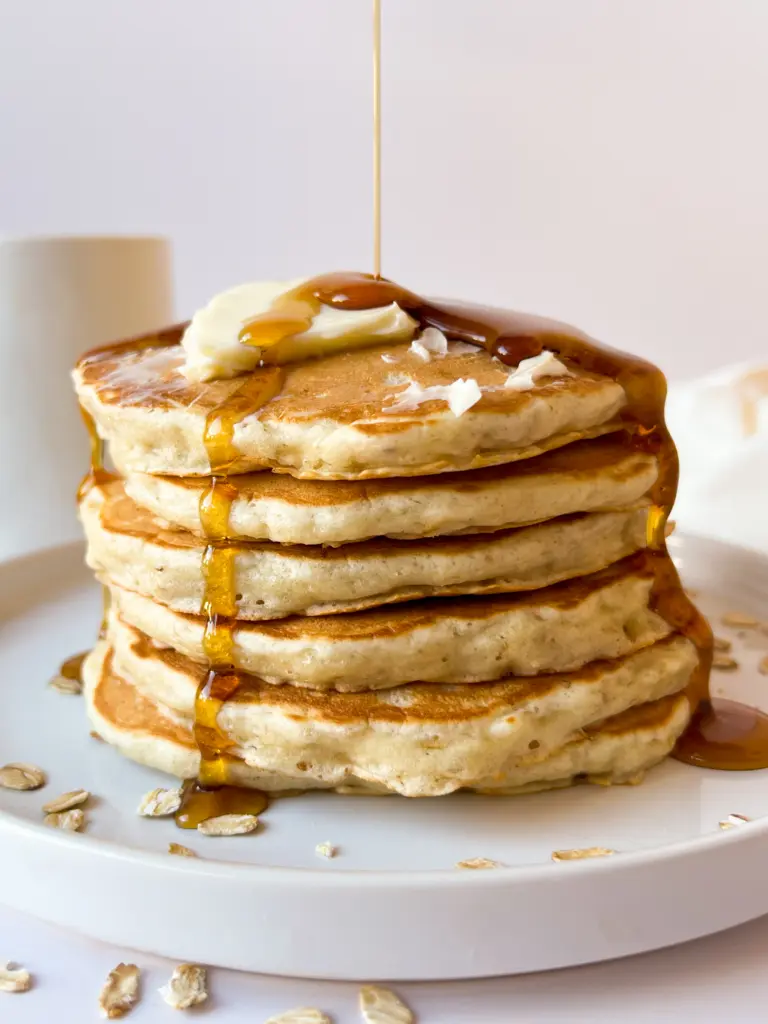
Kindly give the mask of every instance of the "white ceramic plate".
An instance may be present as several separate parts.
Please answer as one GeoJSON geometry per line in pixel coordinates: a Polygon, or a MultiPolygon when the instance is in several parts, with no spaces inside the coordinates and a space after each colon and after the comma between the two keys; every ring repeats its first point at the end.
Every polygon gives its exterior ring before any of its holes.
{"type": "MultiPolygon", "coordinates": [[[[0,762],[31,761],[49,772],[49,784],[37,793],[0,792],[0,901],[109,942],[182,959],[277,974],[347,979],[434,979],[490,976],[571,965],[645,951],[724,929],[768,912],[768,771],[733,773],[699,770],[671,761],[653,771],[639,787],[583,787],[508,799],[462,795],[434,800],[314,795],[276,802],[263,817],[263,829],[254,835],[217,840],[178,830],[171,821],[139,819],[134,811],[141,794],[168,779],[124,760],[108,746],[90,738],[82,701],[45,688],[61,659],[91,644],[99,616],[100,594],[83,567],[81,546],[69,546],[0,565],[0,762]],[[41,805],[58,793],[83,787],[95,794],[86,835],[69,835],[41,826],[41,805]],[[551,850],[597,845],[620,850],[618,857],[552,864],[551,850]],[[455,862],[472,857],[493,858],[509,867],[484,871],[455,870],[455,862]],[[759,820],[724,833],[717,823],[733,811],[759,820]],[[202,859],[186,860],[165,853],[170,840],[194,847],[202,859]],[[322,861],[313,851],[325,839],[340,849],[337,858],[322,861]]],[[[768,620],[768,558],[703,539],[683,538],[672,545],[688,585],[699,589],[702,609],[716,619],[727,609],[739,609],[768,620]]],[[[757,674],[757,661],[768,649],[768,635],[753,631],[734,638],[739,672],[715,674],[713,690],[768,709],[768,678],[757,674]]]]}

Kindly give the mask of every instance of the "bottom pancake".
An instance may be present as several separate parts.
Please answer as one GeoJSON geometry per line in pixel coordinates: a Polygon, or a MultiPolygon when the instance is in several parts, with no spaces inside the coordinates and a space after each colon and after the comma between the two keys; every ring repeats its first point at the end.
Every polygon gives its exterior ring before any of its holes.
{"type": "MultiPolygon", "coordinates": [[[[395,690],[349,695],[312,693],[289,686],[268,686],[250,678],[219,714],[219,727],[233,743],[232,781],[269,790],[370,788],[415,796],[439,796],[462,788],[511,792],[560,786],[582,777],[622,783],[665,758],[687,724],[691,710],[683,691],[697,660],[690,642],[676,636],[616,662],[596,663],[577,673],[468,686],[413,685],[395,690]]],[[[96,732],[130,758],[182,778],[195,777],[199,764],[189,713],[174,711],[155,697],[156,683],[147,672],[140,689],[127,671],[114,665],[112,648],[102,640],[83,667],[89,716],[96,732]]],[[[180,655],[167,670],[159,655],[152,672],[167,673],[166,686],[181,686],[186,676],[192,697],[194,679],[180,655]]]]}

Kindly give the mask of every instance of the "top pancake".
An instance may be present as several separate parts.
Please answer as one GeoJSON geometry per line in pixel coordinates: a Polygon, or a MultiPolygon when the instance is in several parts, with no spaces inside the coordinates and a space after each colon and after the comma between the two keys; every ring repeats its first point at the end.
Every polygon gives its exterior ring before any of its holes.
{"type": "Polygon", "coordinates": [[[192,384],[178,372],[185,356],[179,344],[107,350],[83,359],[73,373],[78,395],[123,471],[176,476],[208,475],[212,470],[203,440],[207,417],[218,408],[239,400],[247,410],[234,427],[234,446],[240,455],[228,468],[231,474],[269,468],[303,478],[350,479],[422,475],[477,468],[528,458],[580,438],[595,436],[616,428],[616,420],[627,399],[622,387],[611,379],[571,366],[573,377],[545,378],[528,391],[504,389],[509,369],[482,349],[452,343],[446,356],[423,361],[405,345],[389,345],[348,352],[283,367],[281,389],[262,406],[242,400],[279,373],[271,367],[233,379],[192,384]],[[388,411],[412,380],[423,388],[450,385],[459,380],[475,380],[483,392],[480,401],[457,417],[443,399],[427,401],[410,410],[388,411]]]}

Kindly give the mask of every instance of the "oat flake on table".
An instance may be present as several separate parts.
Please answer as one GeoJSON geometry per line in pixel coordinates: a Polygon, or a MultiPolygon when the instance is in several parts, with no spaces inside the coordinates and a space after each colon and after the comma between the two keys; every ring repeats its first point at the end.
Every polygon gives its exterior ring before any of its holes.
{"type": "Polygon", "coordinates": [[[119,963],[109,974],[99,997],[99,1008],[102,1016],[107,1019],[117,1019],[130,1012],[139,1000],[139,986],[140,970],[135,964],[119,963]]]}
{"type": "Polygon", "coordinates": [[[4,966],[0,966],[0,992],[15,993],[20,993],[28,991],[31,986],[31,976],[28,971],[13,962],[8,962],[4,966]]]}
{"type": "Polygon", "coordinates": [[[361,988],[359,994],[359,1002],[361,1013],[366,1024],[414,1024],[415,1018],[413,1012],[392,990],[376,985],[368,985],[361,988]]]}
{"type": "Polygon", "coordinates": [[[204,1002],[208,999],[206,969],[199,965],[186,963],[176,966],[167,984],[158,990],[165,1002],[175,1010],[185,1010],[204,1002]]]}
{"type": "Polygon", "coordinates": [[[317,1008],[301,1007],[284,1012],[271,1017],[264,1024],[333,1024],[332,1019],[317,1008]]]}

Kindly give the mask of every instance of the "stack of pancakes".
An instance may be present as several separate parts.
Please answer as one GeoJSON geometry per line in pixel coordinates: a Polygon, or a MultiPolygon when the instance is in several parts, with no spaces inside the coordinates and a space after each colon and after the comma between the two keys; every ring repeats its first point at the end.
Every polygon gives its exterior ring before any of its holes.
{"type": "Polygon", "coordinates": [[[85,356],[74,373],[79,399],[107,442],[119,476],[96,475],[80,500],[91,565],[112,596],[103,635],[84,666],[88,707],[94,730],[128,757],[186,779],[197,775],[200,758],[193,731],[196,693],[206,680],[206,558],[210,548],[200,511],[211,492],[210,426],[229,422],[236,457],[228,466],[226,550],[233,572],[232,664],[243,677],[217,716],[233,783],[269,790],[322,788],[393,791],[409,796],[441,795],[463,788],[510,793],[570,784],[574,780],[629,782],[668,754],[691,716],[685,690],[697,664],[697,650],[654,610],[652,555],[645,550],[650,500],[659,469],[655,455],[635,449],[620,417],[628,398],[618,381],[570,365],[570,376],[541,378],[525,391],[505,386],[510,369],[481,349],[458,342],[428,358],[408,344],[373,347],[286,366],[279,390],[261,406],[247,407],[261,370],[235,379],[192,384],[179,372],[185,358],[176,334],[85,356]],[[467,409],[451,408],[456,382],[477,381],[483,397],[467,409]]]}

